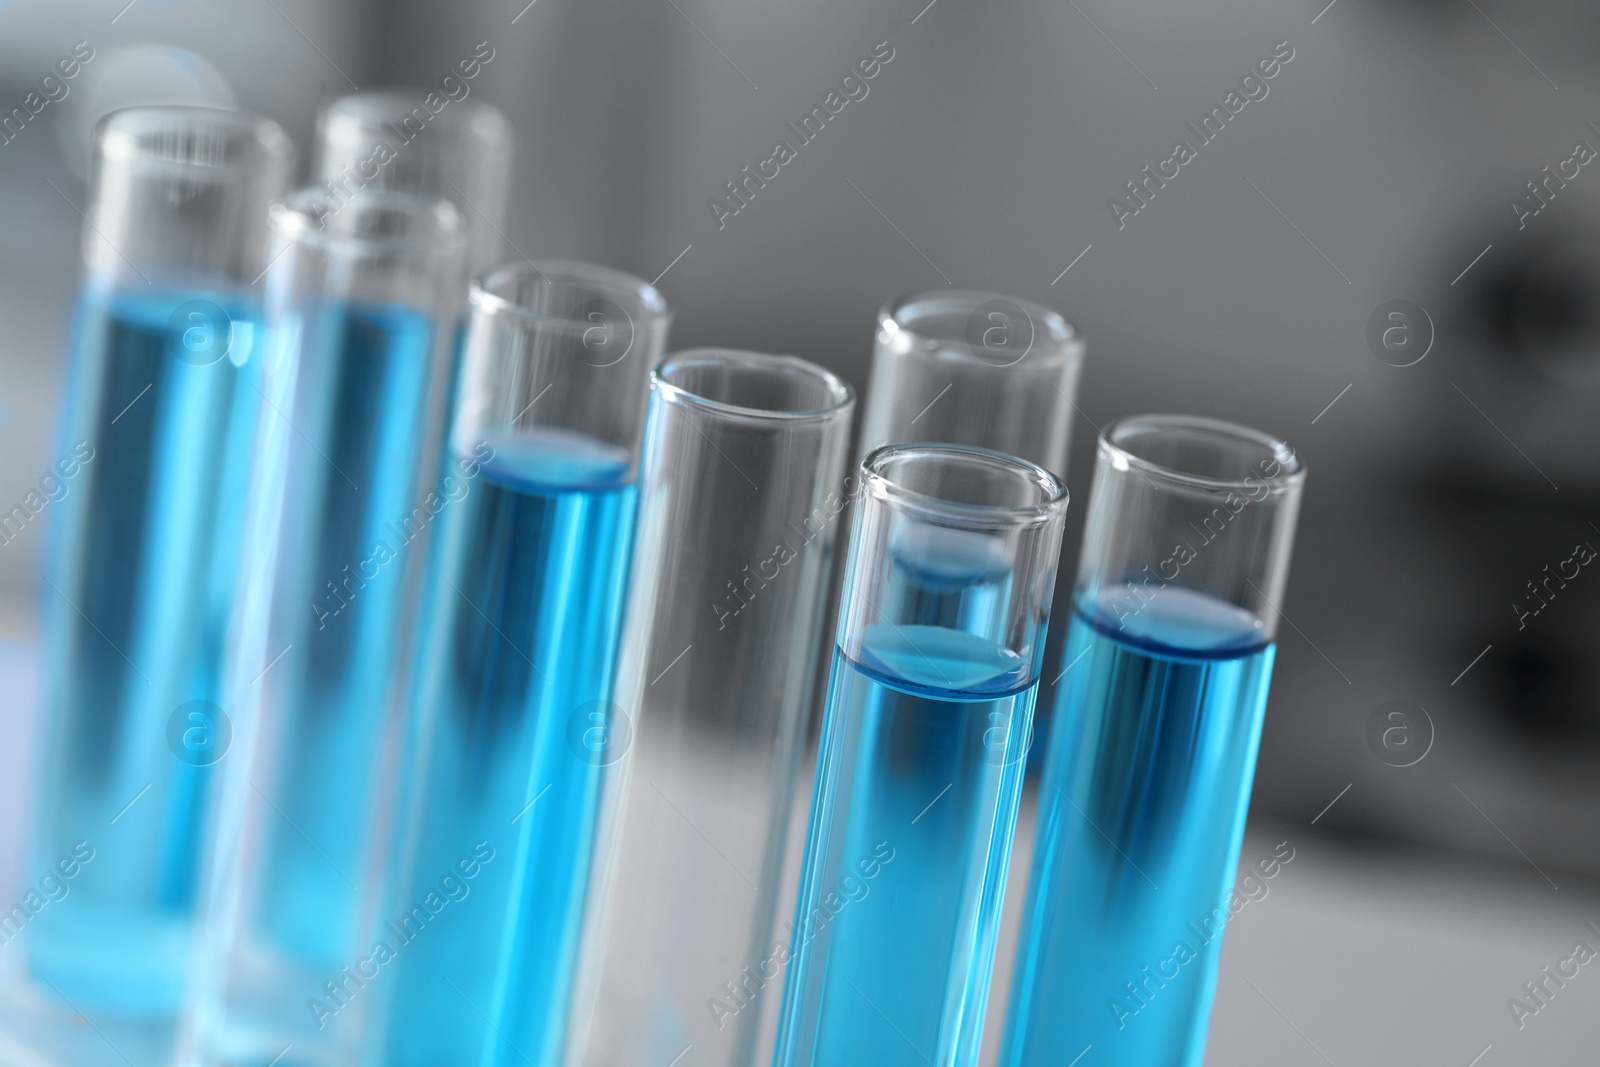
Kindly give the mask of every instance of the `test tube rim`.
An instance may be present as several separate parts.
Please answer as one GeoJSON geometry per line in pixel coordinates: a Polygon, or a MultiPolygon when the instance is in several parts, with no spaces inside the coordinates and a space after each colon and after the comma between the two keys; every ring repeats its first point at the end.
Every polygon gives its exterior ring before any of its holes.
{"type": "Polygon", "coordinates": [[[463,215],[447,198],[391,189],[367,189],[356,192],[339,208],[340,212],[353,208],[357,210],[384,209],[422,219],[430,218],[436,227],[430,232],[378,236],[328,232],[318,221],[319,216],[306,206],[315,201],[330,201],[334,198],[322,186],[312,185],[300,189],[273,205],[270,211],[270,223],[273,231],[294,242],[347,252],[354,250],[381,253],[402,253],[434,250],[442,254],[456,255],[467,243],[466,221],[463,215]]]}
{"type": "Polygon", "coordinates": [[[778,355],[721,347],[701,347],[672,352],[654,368],[651,375],[651,388],[665,403],[695,407],[724,418],[763,423],[788,423],[848,419],[856,402],[855,391],[847,381],[818,364],[793,355],[778,355]],[[795,373],[810,377],[822,386],[833,401],[824,407],[803,409],[754,408],[713,399],[670,380],[669,375],[691,364],[735,365],[747,370],[795,373]]]}
{"type": "MultiPolygon", "coordinates": [[[[316,165],[319,172],[327,154],[327,145],[337,138],[340,145],[344,145],[344,127],[349,126],[359,129],[377,122],[388,121],[390,116],[383,113],[382,106],[421,105],[421,100],[432,90],[418,89],[414,98],[402,86],[347,94],[337,99],[322,110],[317,119],[318,155],[316,165]],[[370,112],[361,109],[372,107],[370,112]]],[[[436,128],[451,137],[477,136],[487,143],[509,142],[512,131],[510,122],[499,108],[483,100],[463,101],[433,116],[434,121],[444,118],[436,128]]]]}
{"type": "Polygon", "coordinates": [[[1116,468],[1136,470],[1147,477],[1163,481],[1178,487],[1215,493],[1254,492],[1257,488],[1250,482],[1265,483],[1273,495],[1294,491],[1304,482],[1306,469],[1295,450],[1283,439],[1242,424],[1203,416],[1183,414],[1144,414],[1120,417],[1104,426],[1099,437],[1099,450],[1116,468]],[[1148,428],[1165,432],[1186,431],[1213,435],[1260,448],[1281,466],[1276,475],[1253,474],[1238,478],[1217,477],[1186,471],[1142,457],[1119,443],[1131,432],[1148,428]]]}
{"type": "Polygon", "coordinates": [[[994,530],[1029,528],[1046,525],[1063,517],[1070,501],[1070,494],[1063,480],[1044,467],[1008,453],[976,446],[941,443],[901,443],[880,446],[863,459],[860,467],[865,492],[897,510],[913,512],[936,523],[968,529],[994,530]],[[1025,505],[979,505],[947,500],[897,483],[880,471],[886,461],[919,454],[983,461],[1025,476],[1036,484],[1044,495],[1039,503],[1025,505]]]}
{"type": "Polygon", "coordinates": [[[962,289],[924,289],[902,294],[886,302],[878,312],[878,328],[880,337],[890,323],[897,330],[916,337],[923,342],[920,350],[929,355],[1000,369],[1009,365],[994,363],[976,356],[972,345],[963,338],[936,335],[909,327],[900,321],[900,314],[913,304],[935,300],[966,304],[973,313],[986,302],[1005,301],[1016,305],[1033,321],[1041,321],[1052,326],[1052,344],[1033,364],[1064,362],[1080,354],[1084,346],[1084,337],[1077,327],[1058,310],[1028,299],[984,290],[962,289]]]}
{"type": "Polygon", "coordinates": [[[651,284],[626,272],[583,261],[559,260],[516,260],[502,263],[483,272],[473,279],[469,288],[469,304],[473,312],[493,316],[505,315],[527,326],[546,331],[581,334],[593,325],[587,320],[577,320],[531,309],[491,288],[496,282],[531,273],[543,277],[556,274],[580,280],[612,297],[620,295],[649,315],[649,321],[663,328],[670,324],[672,312],[663,295],[651,284]]]}
{"type": "Polygon", "coordinates": [[[197,105],[143,105],[119,108],[104,115],[96,122],[92,136],[96,156],[104,160],[124,163],[136,161],[142,166],[195,180],[209,180],[220,183],[229,176],[258,167],[267,160],[292,160],[296,151],[292,139],[275,120],[246,111],[197,105]],[[244,152],[220,164],[206,164],[162,156],[149,151],[141,142],[145,136],[162,128],[169,129],[181,122],[193,130],[206,126],[236,136],[241,145],[254,144],[257,152],[244,152]],[[147,120],[150,125],[133,125],[147,120]]]}

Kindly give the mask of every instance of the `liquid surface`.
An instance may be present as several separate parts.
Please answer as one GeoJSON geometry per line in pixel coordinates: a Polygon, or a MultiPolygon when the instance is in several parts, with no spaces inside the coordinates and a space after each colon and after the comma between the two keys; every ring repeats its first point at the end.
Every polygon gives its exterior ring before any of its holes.
{"type": "Polygon", "coordinates": [[[260,311],[245,299],[214,293],[151,291],[86,291],[79,303],[62,456],[92,456],[64,481],[65,491],[38,523],[49,530],[45,608],[47,753],[41,775],[33,867],[50,872],[63,859],[93,851],[69,883],[70,895],[41,910],[29,924],[31,972],[79,1004],[135,1013],[171,1011],[179,999],[189,952],[202,828],[213,795],[222,719],[220,677],[234,589],[248,472],[260,398],[260,311]]]}
{"type": "Polygon", "coordinates": [[[604,746],[637,497],[625,457],[601,443],[557,433],[491,440],[481,486],[445,516],[428,586],[427,631],[411,741],[422,757],[406,783],[416,828],[405,875],[375,936],[394,948],[395,959],[384,967],[393,997],[369,1063],[393,1067],[432,1067],[436,1064],[512,1065],[559,1062],[602,774],[616,755],[604,746]]]}
{"type": "Polygon", "coordinates": [[[1171,585],[1150,594],[1150,599],[1136,612],[1097,611],[1091,616],[1108,635],[1156,654],[1178,657],[1231,657],[1256,651],[1266,643],[1262,621],[1245,609],[1189,589],[1171,585]]]}
{"type": "Polygon", "coordinates": [[[932,526],[924,523],[898,520],[891,533],[890,549],[896,564],[926,587],[946,590],[995,581],[1010,572],[1010,559],[1002,540],[990,533],[932,526]]]}
{"type": "Polygon", "coordinates": [[[928,625],[898,625],[879,623],[865,626],[861,656],[864,667],[907,689],[930,691],[930,695],[949,697],[954,694],[1001,694],[1027,684],[1028,666],[1018,655],[984,638],[963,631],[928,625]]]}
{"type": "Polygon", "coordinates": [[[1200,1063],[1275,651],[1254,616],[1198,593],[1169,587],[1119,627],[1115,613],[1093,602],[1076,606],[1064,653],[1064,667],[1040,793],[1035,849],[1000,1062],[1005,1067],[1060,1067],[1093,1046],[1094,1063],[1132,1067],[1197,1067],[1200,1063]]]}
{"type": "Polygon", "coordinates": [[[533,487],[572,490],[604,490],[618,487],[627,480],[630,458],[623,449],[580,433],[559,428],[533,427],[508,435],[494,437],[488,442],[496,458],[483,469],[489,478],[513,489],[533,487]]]}
{"type": "Polygon", "coordinates": [[[791,944],[792,955],[775,1064],[785,1067],[863,1063],[886,1067],[974,1063],[1037,680],[1017,655],[975,634],[929,625],[874,625],[864,629],[860,663],[836,651],[805,865],[791,944]]]}

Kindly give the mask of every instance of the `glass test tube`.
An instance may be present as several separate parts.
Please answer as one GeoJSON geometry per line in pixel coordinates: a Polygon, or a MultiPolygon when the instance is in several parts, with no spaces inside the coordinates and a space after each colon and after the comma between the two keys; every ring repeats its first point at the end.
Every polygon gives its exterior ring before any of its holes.
{"type": "Polygon", "coordinates": [[[981,292],[937,290],[900,296],[881,309],[859,456],[887,444],[943,442],[989,448],[1025,459],[1065,478],[1075,398],[1084,356],[1084,341],[1059,313],[1028,300],[981,292]]]}
{"type": "Polygon", "coordinates": [[[582,263],[517,263],[486,274],[471,289],[472,314],[447,460],[463,492],[437,519],[407,743],[415,760],[402,779],[409,806],[405,847],[359,970],[389,999],[366,1061],[386,1067],[431,1067],[442,1062],[488,1065],[557,1062],[564,1035],[605,765],[580,743],[587,730],[608,720],[630,567],[648,370],[663,350],[670,315],[658,291],[632,276],[582,263]]]}
{"type": "Polygon", "coordinates": [[[323,184],[334,210],[361,188],[391,188],[450,199],[461,211],[469,237],[467,259],[469,273],[476,274],[499,263],[510,188],[513,142],[509,123],[498,109],[480,101],[448,101],[435,113],[424,104],[431,92],[419,89],[355,93],[331,103],[319,116],[313,180],[323,184]]]}
{"type": "Polygon", "coordinates": [[[601,759],[615,761],[627,780],[613,795],[620,804],[609,882],[597,888],[586,945],[581,1007],[570,1062],[599,1067],[677,1063],[677,1067],[744,1067],[767,1059],[757,1048],[765,1003],[776,1001],[779,984],[773,961],[786,940],[775,929],[796,777],[823,631],[826,588],[842,512],[857,483],[845,476],[854,394],[847,384],[822,368],[793,357],[714,349],[677,352],[653,374],[637,565],[615,729],[584,735],[601,759]]]}
{"type": "MultiPolygon", "coordinates": [[[[870,385],[858,458],[885,444],[945,442],[994,449],[1040,465],[1065,481],[1077,391],[1086,348],[1077,330],[1056,311],[1025,299],[991,293],[954,290],[930,290],[893,299],[880,310],[870,385]]],[[[1037,773],[1051,710],[1048,704],[1035,709],[1034,744],[1028,763],[1030,775],[1037,773]]],[[[1053,650],[1060,639],[1051,634],[1053,650]]]]}
{"type": "Polygon", "coordinates": [[[1304,471],[1288,444],[1244,427],[1192,416],[1126,418],[1105,428],[1099,452],[1058,695],[1058,716],[1041,783],[1035,844],[1001,1060],[1005,1067],[1059,1067],[1093,1044],[1096,1063],[1147,1067],[1196,1067],[1201,1061],[1221,944],[1242,839],[1304,471]]]}
{"type": "Polygon", "coordinates": [[[193,1014],[193,1063],[290,1067],[351,1056],[364,1003],[325,1016],[306,1007],[364,953],[374,877],[393,800],[390,781],[413,595],[430,526],[464,489],[459,472],[449,472],[435,492],[449,371],[453,364],[464,241],[459,214],[447,200],[396,192],[360,192],[336,211],[326,191],[312,187],[273,209],[274,257],[267,274],[267,362],[263,392],[269,402],[257,448],[249,536],[251,571],[240,613],[240,649],[230,680],[239,739],[214,848],[202,973],[193,1014]]]}
{"type": "Polygon", "coordinates": [[[774,1067],[820,1067],[843,1063],[951,1067],[976,1064],[1068,493],[1058,478],[1041,467],[990,450],[941,445],[885,446],[861,465],[865,491],[853,534],[796,914],[774,1067]]]}
{"type": "Polygon", "coordinates": [[[253,116],[201,108],[141,107],[110,114],[96,129],[85,239],[86,279],[77,311],[62,449],[73,461],[68,491],[58,505],[45,577],[45,753],[32,842],[33,866],[70,877],[70,898],[41,911],[29,924],[31,973],[79,1007],[150,1017],[174,1014],[186,974],[198,886],[202,833],[231,731],[220,683],[240,543],[263,360],[261,310],[251,287],[264,267],[269,203],[282,192],[293,165],[293,146],[277,124],[253,116]]]}

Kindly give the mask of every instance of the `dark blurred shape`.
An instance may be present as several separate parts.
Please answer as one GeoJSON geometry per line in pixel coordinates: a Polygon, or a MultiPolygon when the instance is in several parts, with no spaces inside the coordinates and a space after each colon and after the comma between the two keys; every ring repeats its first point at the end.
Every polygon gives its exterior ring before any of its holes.
{"type": "Polygon", "coordinates": [[[1600,686],[1600,673],[1591,652],[1580,643],[1560,637],[1553,640],[1548,636],[1540,639],[1519,636],[1509,643],[1493,676],[1500,710],[1530,741],[1563,746],[1593,746],[1600,738],[1600,712],[1589,698],[1600,686]]]}
{"type": "Polygon", "coordinates": [[[1537,371],[1559,384],[1588,389],[1600,386],[1600,242],[1587,236],[1562,242],[1529,262],[1516,280],[1508,310],[1511,339],[1520,355],[1537,371]]]}

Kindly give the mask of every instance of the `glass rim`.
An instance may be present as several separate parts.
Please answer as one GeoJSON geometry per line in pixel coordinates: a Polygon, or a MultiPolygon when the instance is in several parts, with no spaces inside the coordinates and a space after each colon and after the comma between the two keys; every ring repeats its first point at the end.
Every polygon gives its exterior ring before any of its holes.
{"type": "Polygon", "coordinates": [[[855,392],[848,382],[832,372],[810,361],[791,355],[778,355],[722,347],[701,347],[674,352],[661,361],[651,372],[651,388],[667,403],[698,408],[719,417],[764,422],[786,423],[831,420],[849,417],[855,404],[855,392]],[[701,366],[735,367],[775,377],[781,373],[809,378],[824,390],[830,402],[821,407],[800,409],[756,408],[713,399],[671,379],[678,371],[701,366]]]}
{"type": "Polygon", "coordinates": [[[969,316],[987,303],[1004,302],[1014,305],[1033,323],[1043,324],[1048,329],[1045,335],[1049,340],[1042,353],[1043,359],[1067,359],[1075,347],[1083,344],[1083,335],[1061,312],[1035,301],[1010,295],[982,290],[945,288],[919,290],[903,294],[887,301],[878,311],[878,326],[880,333],[891,323],[898,331],[923,338],[943,342],[942,352],[972,357],[973,361],[993,366],[991,362],[971,355],[975,346],[965,338],[935,334],[919,330],[901,320],[902,314],[915,303],[938,301],[955,305],[958,316],[964,310],[969,316]]]}
{"type": "Polygon", "coordinates": [[[322,186],[312,185],[299,190],[272,206],[270,213],[271,227],[293,242],[327,248],[367,250],[375,252],[441,252],[454,255],[466,244],[465,218],[447,198],[391,189],[365,189],[357,191],[331,212],[327,208],[335,198],[322,186]],[[409,233],[368,235],[327,231],[326,218],[350,210],[358,213],[383,211],[424,223],[424,228],[409,233]]]}
{"type": "Polygon", "coordinates": [[[1147,414],[1121,417],[1105,425],[1098,438],[1101,454],[1109,457],[1114,467],[1136,470],[1142,474],[1182,487],[1212,491],[1247,491],[1256,488],[1251,482],[1264,484],[1274,491],[1285,491],[1298,488],[1305,478],[1305,465],[1286,440],[1241,424],[1203,416],[1179,414],[1147,414]],[[1238,478],[1227,478],[1187,471],[1143,457],[1123,444],[1129,434],[1140,430],[1151,430],[1163,433],[1186,431],[1207,435],[1229,443],[1257,448],[1269,459],[1278,463],[1281,468],[1275,475],[1251,474],[1238,478]]]}
{"type": "Polygon", "coordinates": [[[888,504],[949,525],[990,530],[1042,526],[1062,518],[1071,499],[1064,481],[1044,467],[1009,454],[976,446],[941,443],[902,443],[882,445],[863,458],[860,469],[866,492],[888,504]],[[984,464],[1021,477],[1036,487],[1041,495],[1037,503],[1017,505],[980,505],[949,500],[902,485],[882,470],[890,461],[906,458],[932,458],[971,464],[984,464]]]}
{"type": "Polygon", "coordinates": [[[593,326],[592,322],[534,310],[521,304],[500,290],[509,283],[535,276],[548,280],[554,276],[573,282],[604,298],[614,300],[629,316],[638,311],[651,324],[668,324],[673,314],[661,293],[651,284],[626,272],[586,262],[559,260],[521,260],[500,264],[474,277],[469,287],[468,302],[474,314],[504,315],[528,326],[550,331],[581,334],[593,326]]]}
{"type": "MultiPolygon", "coordinates": [[[[341,145],[349,143],[363,130],[370,130],[399,116],[411,114],[433,90],[393,87],[346,94],[323,108],[316,121],[319,143],[333,141],[341,145]]],[[[464,99],[432,116],[430,124],[439,122],[438,128],[454,136],[473,135],[488,141],[509,141],[511,134],[510,122],[499,108],[485,101],[464,99]]]]}
{"type": "Polygon", "coordinates": [[[264,161],[292,159],[295,151],[293,141],[276,121],[250,112],[203,105],[135,105],[110,111],[96,122],[92,138],[96,153],[105,159],[132,162],[193,177],[216,176],[220,181],[224,176],[254,169],[264,161]],[[151,134],[176,130],[209,132],[233,138],[238,144],[255,148],[218,163],[204,163],[161,155],[149,150],[142,141],[151,134]]]}

